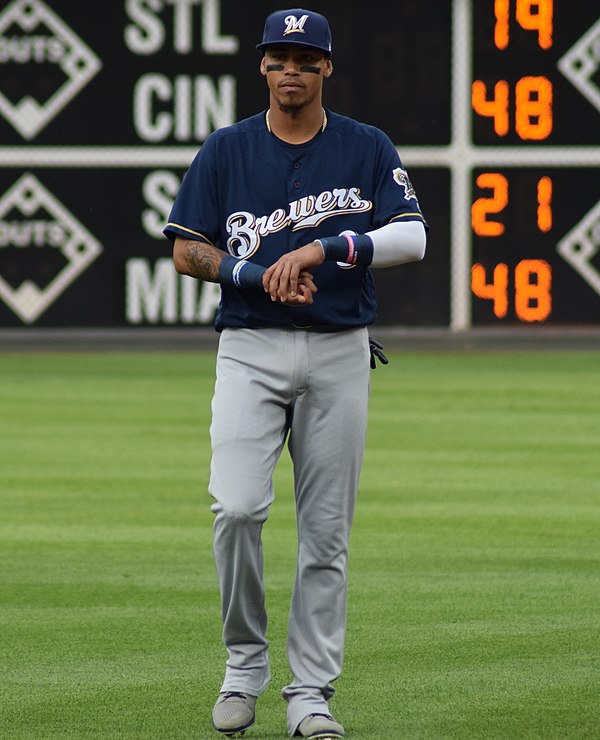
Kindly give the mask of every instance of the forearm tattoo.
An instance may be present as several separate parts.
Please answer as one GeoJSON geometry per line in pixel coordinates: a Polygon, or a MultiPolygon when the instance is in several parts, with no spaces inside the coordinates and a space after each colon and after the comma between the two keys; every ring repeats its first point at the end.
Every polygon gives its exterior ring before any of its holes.
{"type": "Polygon", "coordinates": [[[185,256],[192,276],[210,282],[217,282],[219,267],[224,255],[218,250],[212,246],[194,241],[187,241],[185,247],[185,256]]]}

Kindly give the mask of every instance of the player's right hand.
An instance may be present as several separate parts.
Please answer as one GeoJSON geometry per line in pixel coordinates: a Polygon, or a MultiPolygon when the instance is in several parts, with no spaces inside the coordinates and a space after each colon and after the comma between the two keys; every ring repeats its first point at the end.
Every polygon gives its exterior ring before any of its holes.
{"type": "Polygon", "coordinates": [[[302,295],[300,288],[300,275],[308,269],[316,267],[324,261],[324,252],[319,242],[312,242],[283,255],[272,265],[268,267],[263,276],[263,288],[270,293],[272,300],[286,303],[298,296],[302,295]]]}

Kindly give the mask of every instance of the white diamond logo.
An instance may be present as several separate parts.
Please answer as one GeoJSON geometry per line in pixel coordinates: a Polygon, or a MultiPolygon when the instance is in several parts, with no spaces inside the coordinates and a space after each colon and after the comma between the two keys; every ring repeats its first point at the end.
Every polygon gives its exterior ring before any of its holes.
{"type": "Polygon", "coordinates": [[[579,90],[600,113],[600,89],[593,79],[600,67],[600,18],[569,51],[562,56],[557,65],[562,74],[579,90]]]}
{"type": "Polygon", "coordinates": [[[0,114],[27,140],[33,139],[81,90],[101,68],[101,61],[65,23],[41,0],[14,0],[0,14],[0,114]],[[51,92],[42,101],[33,96],[30,90],[17,99],[21,89],[20,85],[11,84],[11,72],[3,72],[2,68],[13,70],[18,68],[11,65],[32,65],[39,69],[41,65],[54,65],[60,77],[51,92]]]}
{"type": "Polygon", "coordinates": [[[600,297],[600,270],[591,262],[600,252],[600,200],[596,205],[557,245],[557,251],[581,276],[600,297]]]}
{"type": "Polygon", "coordinates": [[[0,252],[11,247],[37,249],[44,247],[57,249],[62,256],[63,265],[44,287],[39,287],[32,279],[24,279],[18,287],[13,286],[0,274],[0,297],[24,323],[32,324],[102,252],[102,246],[68,210],[32,174],[24,174],[0,199],[0,252]]]}

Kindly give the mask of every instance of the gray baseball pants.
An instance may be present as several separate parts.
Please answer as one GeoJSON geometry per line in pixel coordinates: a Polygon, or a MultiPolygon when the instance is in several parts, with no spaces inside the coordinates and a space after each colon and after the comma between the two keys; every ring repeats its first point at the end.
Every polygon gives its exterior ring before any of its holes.
{"type": "Polygon", "coordinates": [[[287,655],[293,679],[281,692],[287,702],[288,730],[292,736],[306,714],[327,712],[327,700],[335,693],[332,683],[341,673],[345,637],[348,545],[365,442],[370,371],[367,329],[328,333],[281,329],[225,329],[220,336],[211,428],[212,458],[209,490],[214,499],[214,553],[221,593],[224,642],[229,655],[221,691],[238,691],[259,696],[270,680],[263,572],[261,533],[274,497],[272,475],[287,438],[293,465],[298,538],[297,568],[288,626],[287,655]]]}

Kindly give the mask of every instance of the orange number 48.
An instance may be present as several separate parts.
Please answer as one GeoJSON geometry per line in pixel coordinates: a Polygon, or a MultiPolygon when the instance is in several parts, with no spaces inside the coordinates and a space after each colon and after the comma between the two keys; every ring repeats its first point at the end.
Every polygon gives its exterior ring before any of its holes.
{"type": "MultiPolygon", "coordinates": [[[[526,76],[519,79],[515,86],[515,131],[522,140],[545,140],[553,131],[553,88],[550,80],[542,76],[526,76]]],[[[472,85],[472,107],[478,115],[492,119],[495,133],[499,136],[506,136],[509,131],[509,83],[500,79],[494,86],[491,96],[484,81],[476,79],[472,85]]]]}
{"type": "MultiPolygon", "coordinates": [[[[533,259],[525,259],[517,264],[514,271],[514,292],[515,312],[519,320],[526,322],[541,322],[546,320],[551,313],[552,307],[551,289],[552,275],[552,268],[545,260],[533,259]]],[[[472,291],[478,298],[493,301],[493,308],[495,316],[500,319],[505,318],[508,312],[509,300],[509,267],[504,263],[499,263],[495,267],[489,282],[484,265],[476,262],[472,267],[471,283],[472,291]]]]}

